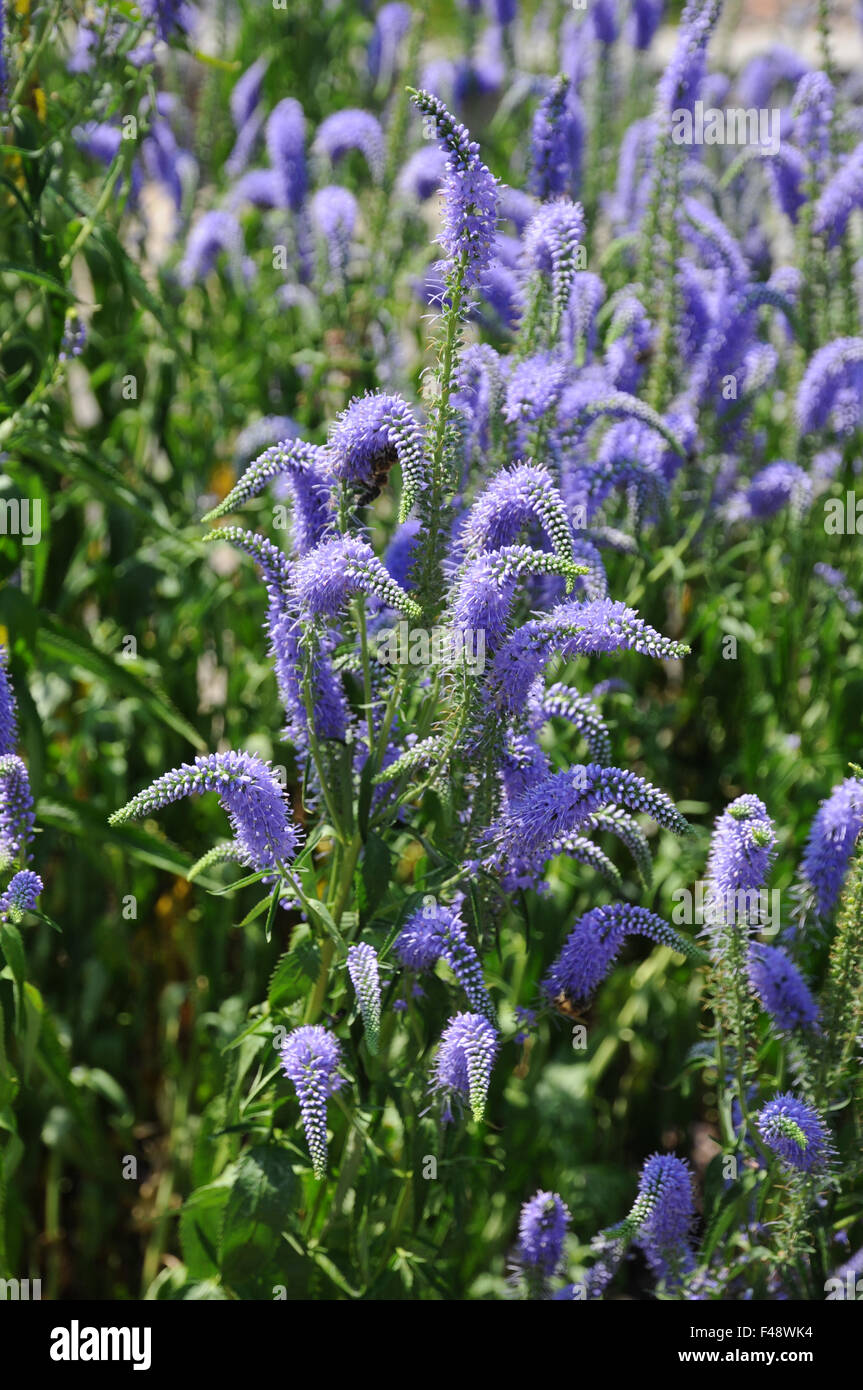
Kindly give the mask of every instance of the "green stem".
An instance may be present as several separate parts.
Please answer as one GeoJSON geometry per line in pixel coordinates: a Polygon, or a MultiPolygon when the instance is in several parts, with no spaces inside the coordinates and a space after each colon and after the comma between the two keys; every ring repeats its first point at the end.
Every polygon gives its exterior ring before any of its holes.
{"type": "Polygon", "coordinates": [[[373,704],[369,650],[364,597],[359,597],[354,604],[356,615],[357,627],[360,640],[363,679],[364,699],[365,704],[368,739],[370,753],[375,749],[375,736],[373,712],[373,704]]]}
{"type": "MultiPolygon", "coordinates": [[[[352,891],[354,874],[362,845],[362,838],[357,831],[349,843],[341,869],[338,892],[332,910],[332,917],[337,927],[340,923],[352,891]]],[[[317,979],[307,1005],[304,1022],[310,1024],[315,1022],[321,1013],[329,981],[329,974],[335,951],[335,943],[330,936],[322,942],[321,953],[321,962],[317,979]]]]}

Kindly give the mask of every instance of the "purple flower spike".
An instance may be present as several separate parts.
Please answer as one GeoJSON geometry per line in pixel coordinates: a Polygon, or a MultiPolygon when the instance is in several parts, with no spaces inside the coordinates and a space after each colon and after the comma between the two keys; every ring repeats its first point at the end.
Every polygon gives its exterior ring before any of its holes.
{"type": "Polygon", "coordinates": [[[82,356],[87,343],[87,328],[85,322],[76,316],[70,315],[65,318],[63,336],[60,350],[58,354],[58,361],[64,362],[82,356]]]}
{"type": "Polygon", "coordinates": [[[592,761],[604,765],[611,762],[611,742],[608,729],[594,700],[561,683],[556,683],[546,689],[538,682],[532,691],[529,708],[531,723],[534,729],[538,730],[546,720],[556,717],[568,720],[582,735],[590,751],[592,761]]]}
{"type": "Polygon", "coordinates": [[[291,98],[286,98],[278,103],[270,115],[266,127],[266,143],[271,166],[278,182],[279,203],[297,213],[301,207],[306,194],[307,180],[305,153],[305,119],[303,109],[299,102],[291,98]]]}
{"type": "Polygon", "coordinates": [[[440,188],[445,174],[446,155],[436,146],[422,148],[414,153],[405,164],[397,180],[397,189],[402,195],[424,201],[432,196],[440,188]]]}
{"type": "Polygon", "coordinates": [[[283,1073],[292,1081],[298,1097],[302,1119],[315,1177],[322,1178],[326,1175],[327,1157],[326,1102],[346,1081],[337,1075],[341,1057],[341,1050],[338,1040],[324,1026],[300,1026],[287,1036],[280,1052],[283,1073]]]}
{"type": "Polygon", "coordinates": [[[452,273],[458,265],[462,267],[462,282],[466,288],[477,286],[492,259],[498,203],[497,181],[480,159],[479,148],[462,125],[458,124],[440,100],[427,91],[419,91],[413,95],[414,102],[432,126],[436,137],[447,158],[443,189],[444,223],[440,239],[447,256],[446,275],[452,273]]]}
{"type": "Polygon", "coordinates": [[[659,824],[678,834],[688,834],[691,828],[668,796],[630,771],[591,763],[557,772],[519,798],[487,832],[486,866],[490,871],[505,872],[513,861],[522,859],[534,862],[544,862],[557,852],[560,843],[590,824],[594,813],[611,805],[636,813],[648,814],[659,824]]]}
{"type": "Polygon", "coordinates": [[[578,183],[584,134],[584,117],[580,104],[571,89],[567,77],[561,76],[555,80],[551,90],[538,107],[532,126],[532,171],[530,185],[532,192],[543,201],[567,193],[578,183]]]}
{"type": "Polygon", "coordinates": [[[706,54],[711,35],[719,17],[722,5],[716,0],[701,6],[688,5],[681,18],[675,50],[659,84],[658,93],[658,107],[660,118],[666,120],[677,110],[693,111],[706,71],[706,54]]]}
{"type": "Polygon", "coordinates": [[[817,1026],[818,1007],[806,983],[796,966],[782,948],[757,943],[750,948],[748,966],[749,983],[778,1029],[788,1032],[798,1029],[810,1030],[817,1026]]]}
{"type": "Polygon", "coordinates": [[[445,960],[463,989],[471,1008],[481,1013],[491,1022],[495,1020],[494,1008],[486,986],[479,958],[467,935],[467,929],[459,913],[460,903],[449,906],[426,904],[409,918],[396,939],[394,949],[405,968],[421,973],[433,969],[439,959],[445,960]]]}
{"type": "Polygon", "coordinates": [[[550,280],[555,307],[562,314],[569,302],[578,266],[578,252],[584,238],[585,222],[582,205],[562,198],[544,204],[527,225],[523,238],[524,262],[527,273],[539,272],[550,280]]]}
{"type": "Polygon", "coordinates": [[[18,920],[25,913],[33,909],[43,889],[43,882],[37,874],[29,870],[21,870],[13,876],[0,899],[0,920],[7,920],[10,916],[13,921],[18,920]]]}
{"type": "Polygon", "coordinates": [[[21,758],[13,754],[0,755],[0,869],[26,858],[35,820],[32,795],[27,770],[21,758]]]}
{"type": "Polygon", "coordinates": [[[227,253],[230,270],[235,280],[240,278],[243,247],[242,232],[235,218],[228,212],[221,210],[211,210],[203,215],[191,230],[187,241],[185,254],[177,272],[181,283],[186,288],[205,277],[213,269],[220,254],[227,253]]]}
{"type": "Polygon", "coordinates": [[[368,62],[370,75],[375,82],[391,80],[397,64],[399,47],[411,29],[412,13],[410,5],[395,0],[382,5],[376,16],[374,32],[368,46],[368,62]]]}
{"type": "Polygon", "coordinates": [[[794,142],[806,155],[809,161],[822,169],[827,160],[829,143],[829,133],[835,105],[835,94],[829,78],[823,71],[805,73],[797,87],[792,104],[794,142]]]}
{"type": "Polygon", "coordinates": [[[413,518],[400,524],[396,529],[384,556],[384,562],[392,578],[408,591],[412,586],[411,572],[416,559],[421,528],[421,524],[418,519],[413,518]]]}
{"type": "Polygon", "coordinates": [[[251,557],[261,569],[270,600],[274,607],[280,610],[285,607],[288,599],[290,580],[290,566],[284,553],[266,538],[257,533],[230,526],[210,531],[205,538],[205,543],[227,542],[251,557]]]}
{"type": "Polygon", "coordinates": [[[841,782],[820,805],[812,824],[801,864],[801,873],[806,887],[813,896],[819,917],[828,917],[835,908],[855,845],[863,827],[863,779],[852,777],[841,782]]]}
{"type": "Polygon", "coordinates": [[[531,464],[521,464],[499,473],[492,479],[474,503],[469,514],[463,535],[465,550],[470,555],[499,549],[514,542],[525,527],[534,526],[540,528],[559,557],[571,558],[573,553],[572,532],[562,497],[548,470],[531,464]]]}
{"type": "Polygon", "coordinates": [[[447,1115],[449,1097],[455,1095],[469,1101],[474,1119],[479,1122],[483,1119],[492,1070],[499,1045],[498,1033],[486,1018],[477,1013],[460,1013],[450,1020],[442,1036],[434,1065],[433,1088],[447,1097],[447,1115]]]}
{"type": "Polygon", "coordinates": [[[515,365],[511,373],[507,385],[504,417],[509,423],[524,422],[530,424],[552,415],[566,380],[565,365],[548,354],[543,353],[525,359],[515,365]]]}
{"type": "Polygon", "coordinates": [[[765,1143],[778,1154],[786,1169],[812,1173],[826,1166],[832,1151],[829,1132],[818,1112],[790,1092],[778,1094],[764,1106],[755,1118],[756,1125],[765,1143]]]}
{"type": "Polygon", "coordinates": [[[808,474],[797,465],[781,459],[768,465],[755,475],[745,492],[731,497],[725,511],[731,520],[746,518],[766,519],[774,515],[786,505],[790,506],[793,514],[799,518],[803,516],[811,501],[812,485],[808,474]]]}
{"type": "Polygon", "coordinates": [[[618,0],[593,0],[590,9],[590,17],[596,39],[602,44],[607,45],[613,44],[618,35],[618,0]]]}
{"type": "Polygon", "coordinates": [[[588,1001],[607,976],[628,935],[642,935],[659,944],[668,946],[695,959],[701,959],[701,953],[692,944],[680,936],[661,918],[642,907],[626,903],[615,903],[590,910],[577,921],[564,946],[542,983],[542,991],[551,1003],[576,1005],[588,1001]]]}
{"type": "Polygon", "coordinates": [[[14,752],[17,745],[17,719],[16,704],[13,689],[8,674],[8,650],[0,643],[0,756],[14,752]]]}
{"type": "Polygon", "coordinates": [[[398,460],[402,468],[403,488],[399,520],[405,520],[416,497],[424,485],[427,474],[422,431],[411,409],[400,395],[372,394],[354,398],[332,427],[329,444],[334,475],[358,485],[371,497],[376,495],[394,462],[398,460]]]}
{"type": "Polygon", "coordinates": [[[381,990],[377,955],[372,946],[366,943],[360,943],[349,946],[347,957],[347,967],[360,1007],[368,1050],[373,1055],[377,1052],[381,1017],[381,990]]]}
{"type": "Polygon", "coordinates": [[[662,19],[664,0],[633,0],[632,11],[632,41],[635,48],[644,52],[649,48],[662,19]]]}
{"type": "Polygon", "coordinates": [[[780,209],[796,225],[800,209],[806,201],[806,196],[803,190],[806,177],[805,161],[801,153],[794,146],[788,145],[777,150],[776,154],[766,161],[775,197],[780,209]]]}
{"type": "Polygon", "coordinates": [[[185,764],[164,774],[110,817],[110,824],[121,824],[133,818],[151,815],[163,807],[187,796],[215,791],[230,820],[241,862],[259,870],[272,869],[291,862],[300,843],[301,831],[291,819],[290,802],[268,764],[254,754],[230,751],[199,756],[193,764],[185,764]]]}
{"type": "Polygon", "coordinates": [[[376,182],[381,182],[384,170],[384,139],[380,123],[372,113],[361,109],[348,108],[335,112],[323,121],[318,129],[314,143],[315,150],[325,153],[332,163],[337,164],[351,149],[357,149],[362,153],[376,182]]]}
{"type": "Polygon", "coordinates": [[[311,199],[309,210],[311,221],[326,246],[330,270],[340,279],[345,275],[358,211],[356,199],[348,190],[336,185],[331,185],[317,191],[311,199]]]}
{"type": "Polygon", "coordinates": [[[118,127],[105,122],[88,122],[73,128],[72,135],[78,148],[84,153],[106,164],[111,164],[118,153],[122,140],[122,132],[118,127]]]}
{"type": "Polygon", "coordinates": [[[313,616],[337,616],[351,597],[360,594],[375,595],[388,606],[415,618],[420,616],[420,608],[391,577],[368,543],[356,537],[342,536],[322,543],[299,560],[294,568],[294,590],[302,607],[313,616]]]}
{"type": "Polygon", "coordinates": [[[631,1219],[637,1220],[639,1228],[635,1241],[643,1250],[650,1268],[656,1277],[674,1283],[694,1268],[694,1257],[691,1245],[691,1231],[695,1215],[691,1173],[685,1161],[671,1154],[654,1154],[645,1161],[640,1178],[637,1198],[631,1219]]]}
{"type": "Polygon", "coordinates": [[[494,650],[504,637],[518,579],[535,574],[563,574],[571,580],[579,571],[571,559],[559,559],[556,555],[519,545],[513,545],[494,551],[485,552],[469,564],[460,576],[453,599],[452,611],[455,628],[470,632],[484,631],[486,644],[494,650]]]}
{"type": "Polygon", "coordinates": [[[551,1278],[559,1272],[562,1263],[565,1238],[570,1221],[569,1210],[557,1193],[540,1190],[522,1206],[519,1221],[519,1240],[516,1256],[520,1268],[536,1274],[543,1280],[551,1278]]]}
{"type": "Polygon", "coordinates": [[[818,234],[827,235],[830,247],[836,245],[843,235],[852,211],[863,206],[863,142],[846,159],[824,188],[815,209],[814,229],[818,234]]]}
{"type": "Polygon", "coordinates": [[[303,554],[322,539],[327,523],[332,479],[329,456],[325,449],[299,440],[286,440],[267,449],[251,463],[238,481],[219,505],[206,514],[204,521],[214,520],[237,509],[244,502],[257,495],[271,480],[284,478],[294,504],[292,538],[298,553],[303,554]]]}
{"type": "Polygon", "coordinates": [[[707,869],[711,897],[720,900],[743,891],[759,890],[764,886],[774,854],[775,834],[773,824],[762,801],[756,796],[747,794],[739,797],[729,805],[715,823],[707,869]]]}
{"type": "Polygon", "coordinates": [[[800,386],[797,398],[797,421],[801,433],[808,433],[825,428],[830,422],[841,434],[850,434],[859,425],[863,411],[863,338],[847,337],[835,340],[817,351],[810,362],[800,386]]]}
{"type": "Polygon", "coordinates": [[[514,712],[524,707],[533,683],[554,653],[571,660],[575,655],[631,650],[660,659],[675,659],[686,655],[689,649],[686,645],[664,637],[640,618],[636,611],[617,601],[604,598],[583,602],[575,601],[559,605],[544,617],[530,620],[517,629],[496,653],[491,672],[489,698],[502,709],[514,712]]]}
{"type": "Polygon", "coordinates": [[[443,949],[441,909],[426,907],[417,911],[409,918],[394,942],[395,953],[407,969],[419,973],[433,969],[440,957],[443,949]]]}
{"type": "Polygon", "coordinates": [[[259,103],[262,84],[268,65],[266,60],[259,58],[252,63],[235,84],[230,97],[230,109],[235,128],[239,132],[253,114],[259,103]]]}

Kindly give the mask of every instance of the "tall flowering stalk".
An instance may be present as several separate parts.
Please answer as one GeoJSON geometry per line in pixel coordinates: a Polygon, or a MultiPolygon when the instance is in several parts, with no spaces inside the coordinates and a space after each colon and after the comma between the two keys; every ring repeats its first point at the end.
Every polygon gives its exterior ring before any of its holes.
{"type": "Polygon", "coordinates": [[[450,402],[456,380],[458,339],[469,292],[477,286],[491,259],[497,212],[497,183],[481,159],[478,147],[437,97],[423,90],[410,93],[414,102],[447,158],[443,187],[443,227],[440,238],[445,254],[442,270],[445,288],[441,310],[441,343],[429,413],[430,482],[422,498],[422,519],[427,532],[424,556],[417,570],[417,590],[427,621],[438,611],[442,589],[441,554],[447,499],[455,485],[456,413],[450,402]]]}
{"type": "Polygon", "coordinates": [[[689,0],[682,13],[675,50],[659,85],[657,97],[651,195],[642,230],[640,280],[651,287],[647,310],[658,325],[657,342],[648,396],[651,404],[659,408],[666,402],[673,377],[674,332],[678,315],[678,261],[680,250],[678,214],[685,149],[671,139],[675,113],[693,111],[705,73],[707,47],[722,10],[722,0],[689,0]]]}
{"type": "Polygon", "coordinates": [[[747,1114],[747,1098],[752,1072],[752,1049],[755,1012],[749,988],[750,944],[760,922],[760,893],[764,887],[774,853],[775,831],[764,804],[754,795],[743,795],[730,804],[715,824],[707,870],[708,933],[710,945],[715,1021],[722,1072],[731,1071],[736,1080],[738,1106],[747,1114]]]}

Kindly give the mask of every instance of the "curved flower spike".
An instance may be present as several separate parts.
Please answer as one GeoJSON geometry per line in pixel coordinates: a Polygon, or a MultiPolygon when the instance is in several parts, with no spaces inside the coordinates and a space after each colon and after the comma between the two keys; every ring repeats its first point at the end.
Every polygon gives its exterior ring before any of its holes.
{"type": "Polygon", "coordinates": [[[586,573],[586,568],[575,564],[571,558],[563,558],[525,546],[511,545],[495,551],[485,552],[467,566],[458,579],[452,603],[453,624],[458,629],[468,631],[484,630],[486,643],[491,648],[497,647],[505,635],[511,606],[518,578],[536,574],[563,574],[570,585],[575,576],[586,573]]]}
{"type": "Polygon", "coordinates": [[[835,246],[841,239],[853,209],[863,206],[863,143],[860,143],[844,161],[822,190],[816,206],[813,230],[819,235],[827,234],[829,247],[835,246]]]}
{"type": "Polygon", "coordinates": [[[467,556],[471,558],[485,551],[497,550],[512,543],[524,527],[532,524],[541,527],[558,558],[571,560],[573,556],[573,537],[564,501],[547,468],[525,462],[500,473],[485,487],[469,511],[462,538],[467,556]]]}
{"type": "MultiPolygon", "coordinates": [[[[586,574],[579,582],[577,587],[581,595],[588,601],[607,598],[608,594],[608,584],[605,569],[598,546],[584,536],[574,538],[572,549],[573,557],[577,563],[582,564],[586,567],[586,574]]],[[[595,530],[594,535],[598,534],[595,530]]]]}
{"type": "Polygon", "coordinates": [[[407,919],[394,944],[395,953],[407,968],[419,972],[432,969],[439,959],[444,959],[461,985],[471,1007],[493,1023],[495,1019],[494,1007],[486,987],[481,964],[474,948],[468,939],[466,927],[459,914],[458,905],[448,906],[435,904],[423,906],[407,919]]]}
{"type": "Polygon", "coordinates": [[[242,503],[259,494],[270,481],[287,475],[294,504],[294,527],[297,550],[302,553],[318,542],[326,526],[331,483],[328,452],[325,448],[297,440],[279,443],[267,449],[253,461],[221,503],[204,516],[204,522],[214,520],[237,509],[242,503]]]}
{"type": "Polygon", "coordinates": [[[798,391],[796,406],[797,424],[802,435],[824,428],[832,416],[834,425],[840,433],[849,434],[859,425],[863,408],[861,400],[860,369],[863,362],[863,337],[844,337],[836,340],[819,349],[810,361],[798,391]]]}
{"type": "Polygon", "coordinates": [[[811,1172],[824,1168],[833,1152],[829,1132],[817,1111],[791,1093],[778,1093],[755,1117],[756,1125],[765,1143],[778,1154],[786,1169],[811,1172]]]}
{"type": "Polygon", "coordinates": [[[697,963],[704,963],[707,959],[693,943],[682,937],[659,916],[640,906],[620,902],[592,909],[577,921],[560,953],[542,982],[542,991],[550,1002],[576,1005],[587,1001],[607,976],[628,935],[641,935],[687,956],[697,963]]]}
{"type": "Polygon", "coordinates": [[[326,1175],[327,1156],[326,1102],[346,1081],[336,1073],[342,1057],[340,1044],[333,1034],[320,1025],[306,1025],[293,1030],[284,1041],[280,1054],[283,1072],[294,1084],[300,1105],[300,1110],[315,1177],[322,1178],[326,1175]]]}
{"type": "Polygon", "coordinates": [[[363,154],[375,182],[381,182],[384,172],[384,138],[380,122],[372,113],[358,108],[346,108],[333,113],[322,122],[316,134],[313,147],[315,151],[325,153],[332,163],[338,163],[350,149],[357,149],[363,154]]]}
{"type": "Polygon", "coordinates": [[[369,501],[377,492],[395,460],[401,464],[403,487],[399,520],[404,521],[428,477],[422,431],[415,415],[400,395],[370,394],[352,400],[333,425],[329,438],[329,449],[335,476],[362,487],[369,501]]]}
{"type": "Polygon", "coordinates": [[[378,773],[373,779],[373,785],[378,786],[394,780],[403,774],[414,770],[418,767],[432,764],[442,757],[448,746],[448,739],[443,735],[432,735],[407,749],[378,773]]]}
{"type": "Polygon", "coordinates": [[[558,849],[569,857],[593,869],[603,878],[615,892],[623,893],[623,879],[617,867],[601,848],[588,838],[581,836],[564,837],[559,843],[558,849]]]}
{"type": "Polygon", "coordinates": [[[678,834],[691,834],[691,827],[666,794],[628,770],[589,764],[557,772],[525,793],[487,833],[488,850],[487,867],[500,870],[511,857],[534,859],[554,852],[555,843],[583,828],[592,814],[609,804],[618,805],[632,812],[648,814],[658,824],[678,834]]]}
{"type": "Polygon", "coordinates": [[[230,821],[242,862],[258,870],[275,869],[293,860],[301,838],[300,828],[290,819],[290,803],[268,764],[252,753],[230,751],[196,757],[195,764],[185,764],[164,774],[109,818],[109,824],[116,825],[138,817],[151,815],[165,806],[185,797],[215,791],[230,821]]]}
{"type": "Polygon", "coordinates": [[[402,611],[411,618],[418,619],[421,615],[421,608],[391,577],[368,543],[356,537],[340,536],[319,545],[300,559],[294,568],[293,585],[299,602],[308,613],[315,616],[336,616],[351,596],[359,594],[376,595],[389,607],[402,611]]]}
{"type": "Polygon", "coordinates": [[[611,760],[611,742],[608,729],[598,707],[591,698],[562,683],[556,683],[544,690],[539,684],[533,689],[529,702],[529,714],[532,727],[537,731],[544,722],[554,717],[566,719],[579,731],[587,744],[593,762],[608,766],[611,760]]]}
{"type": "Polygon", "coordinates": [[[338,282],[342,282],[349,261],[350,249],[359,209],[355,197],[346,189],[336,184],[317,190],[310,201],[309,208],[310,220],[326,249],[329,270],[338,282]]]}
{"type": "Polygon", "coordinates": [[[637,612],[621,602],[608,599],[598,599],[585,602],[572,602],[559,605],[546,616],[526,622],[503,644],[495,655],[490,674],[488,698],[503,710],[517,712],[523,708],[535,680],[553,654],[558,653],[566,659],[579,655],[626,650],[634,650],[658,659],[680,658],[689,652],[689,646],[664,637],[638,616],[637,612]]]}
{"type": "Polygon", "coordinates": [[[538,272],[550,279],[553,301],[553,317],[558,323],[568,305],[578,265],[578,252],[584,238],[585,222],[582,205],[561,197],[544,204],[530,221],[525,229],[523,240],[524,265],[527,275],[538,272]]]}
{"type": "Polygon", "coordinates": [[[630,852],[644,887],[649,889],[652,882],[653,867],[649,844],[645,835],[636,819],[620,808],[608,806],[592,814],[586,824],[588,829],[593,829],[615,835],[630,852]]]}
{"type": "Polygon", "coordinates": [[[660,434],[680,457],[686,458],[686,451],[682,443],[659,414],[647,403],[623,391],[613,391],[606,396],[586,401],[578,407],[568,427],[568,433],[580,431],[604,416],[619,420],[634,419],[650,427],[660,434]]]}
{"type": "Polygon", "coordinates": [[[357,943],[349,947],[347,957],[347,967],[360,1007],[368,1050],[373,1055],[377,1052],[381,1017],[381,990],[377,955],[372,946],[366,943],[357,943]]]}
{"type": "Polygon", "coordinates": [[[210,532],[202,539],[206,545],[223,541],[233,545],[251,557],[261,568],[267,588],[278,609],[283,609],[290,590],[290,565],[284,553],[265,537],[238,527],[221,527],[210,532]]]}
{"type": "MultiPolygon", "coordinates": [[[[448,1097],[455,1094],[469,1101],[474,1119],[478,1122],[483,1119],[493,1064],[498,1051],[499,1041],[497,1032],[484,1016],[474,1013],[459,1013],[450,1020],[442,1036],[434,1064],[433,1089],[448,1097]]],[[[447,1103],[447,1118],[450,1111],[447,1103]]]]}

